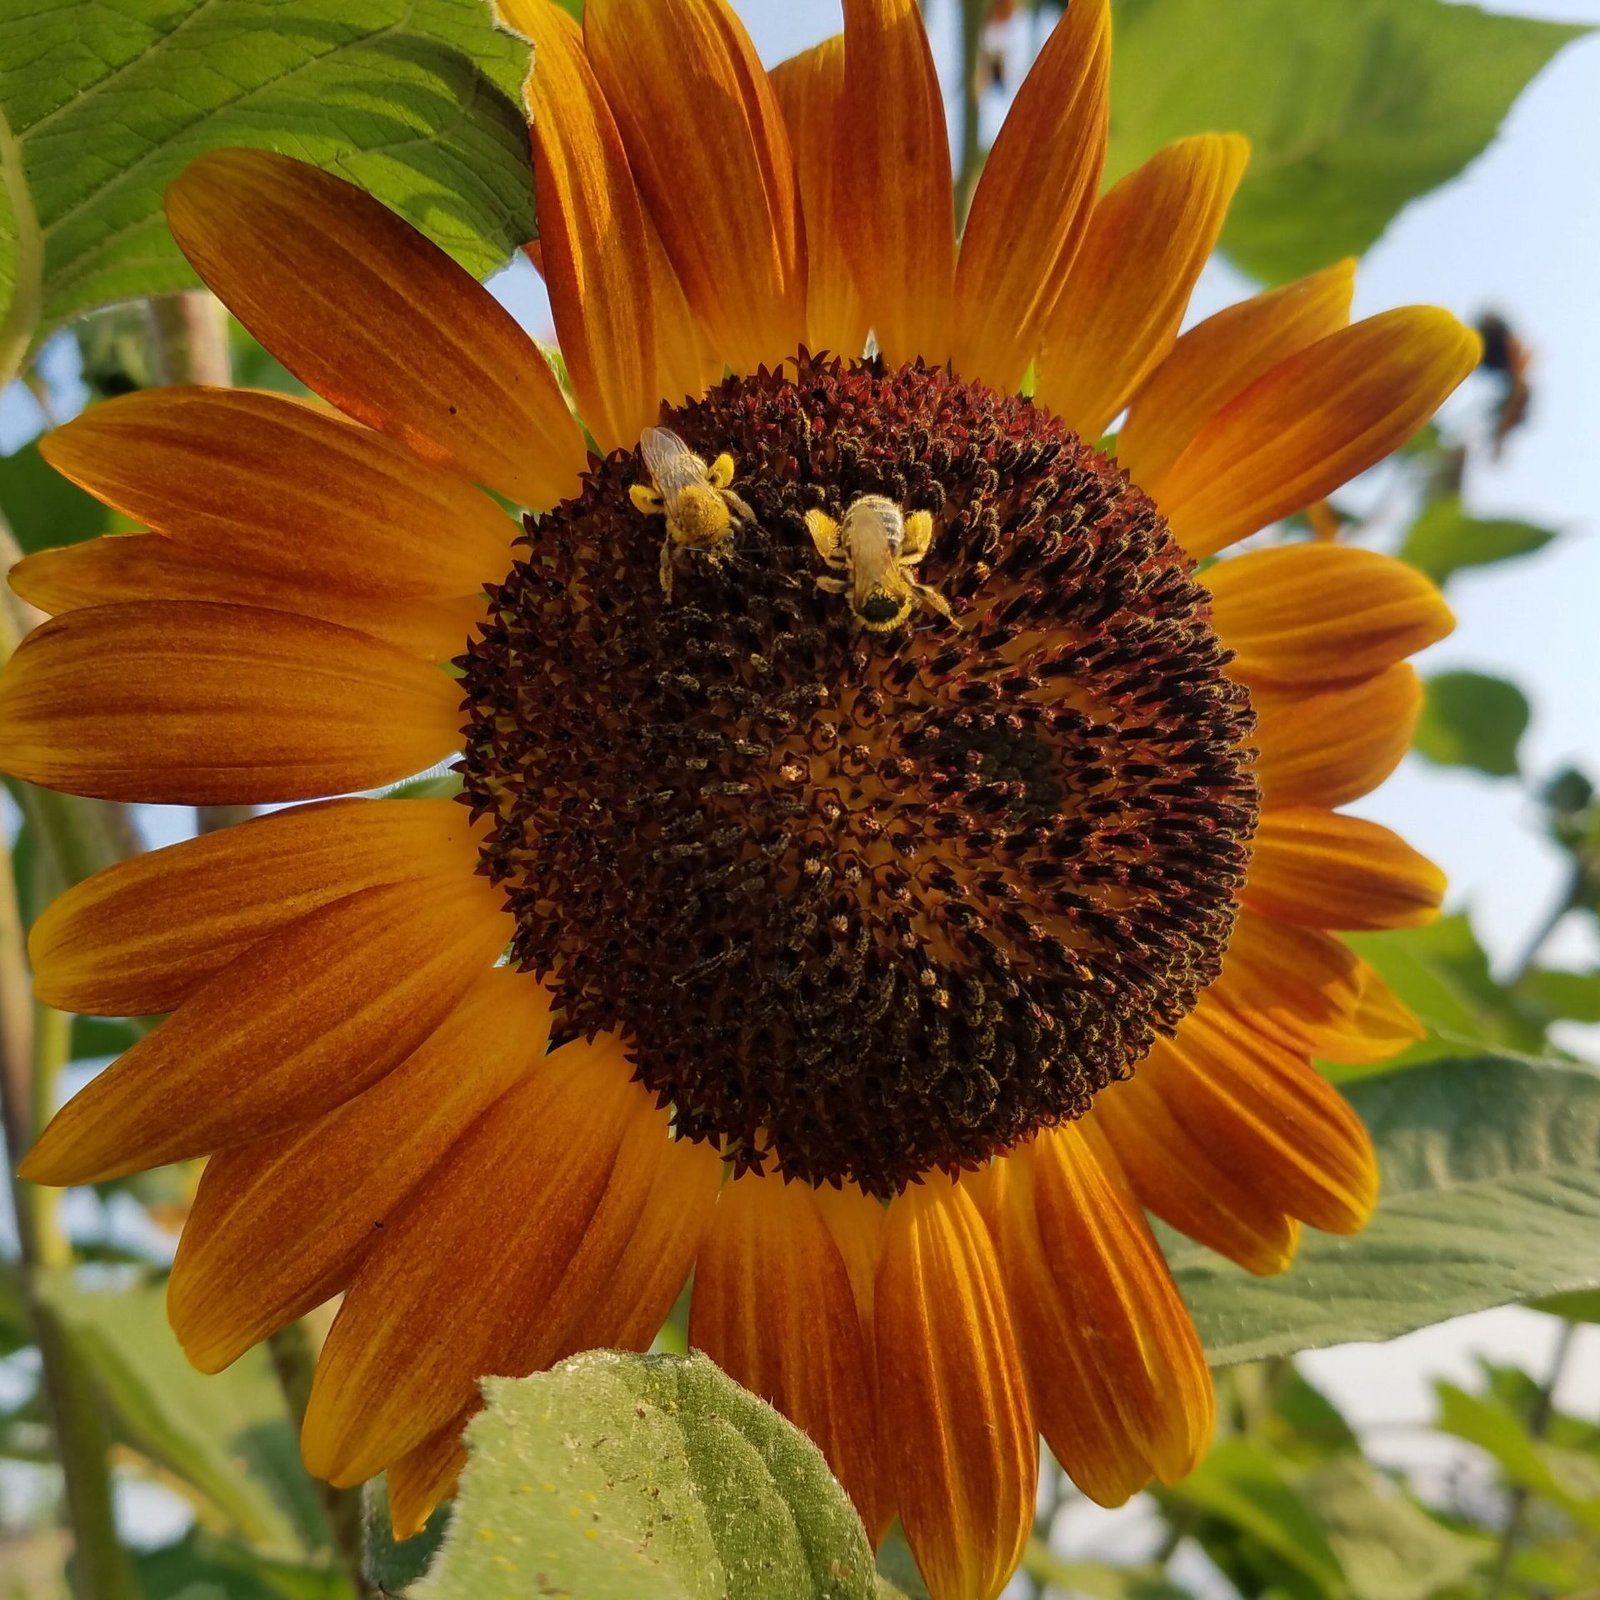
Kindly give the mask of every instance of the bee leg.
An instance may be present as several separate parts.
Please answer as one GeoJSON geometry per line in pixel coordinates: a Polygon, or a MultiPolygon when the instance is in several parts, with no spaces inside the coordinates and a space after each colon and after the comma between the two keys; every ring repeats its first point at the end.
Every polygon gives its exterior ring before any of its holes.
{"type": "Polygon", "coordinates": [[[735,463],[731,454],[724,452],[713,461],[707,470],[707,477],[712,487],[719,490],[724,490],[733,482],[735,474],[735,463]]]}
{"type": "Polygon", "coordinates": [[[659,563],[659,580],[664,595],[669,602],[672,598],[674,587],[674,548],[670,533],[663,541],[660,548],[659,563]]]}
{"type": "Polygon", "coordinates": [[[899,559],[900,566],[914,566],[924,557],[931,545],[933,526],[931,512],[917,511],[904,518],[904,537],[899,559]]]}
{"type": "Polygon", "coordinates": [[[753,525],[756,520],[753,510],[743,498],[729,488],[720,487],[720,495],[736,521],[753,525]]]}
{"type": "Polygon", "coordinates": [[[924,605],[937,612],[948,620],[954,620],[952,609],[943,595],[930,586],[908,580],[912,588],[924,605]]]}
{"type": "Polygon", "coordinates": [[[842,568],[848,565],[848,557],[840,548],[838,523],[820,510],[810,510],[805,515],[806,527],[820,556],[828,565],[842,568]]]}
{"type": "Polygon", "coordinates": [[[837,594],[846,594],[849,590],[850,586],[847,580],[840,579],[824,576],[818,576],[815,581],[817,588],[825,592],[837,594]]]}
{"type": "Polygon", "coordinates": [[[630,499],[637,510],[646,515],[659,515],[664,511],[665,503],[663,495],[651,485],[636,483],[629,487],[630,499]]]}

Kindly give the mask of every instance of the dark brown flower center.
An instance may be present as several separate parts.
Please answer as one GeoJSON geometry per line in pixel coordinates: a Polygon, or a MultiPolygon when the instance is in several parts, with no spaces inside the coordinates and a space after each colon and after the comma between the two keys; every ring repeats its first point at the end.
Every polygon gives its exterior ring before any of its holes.
{"type": "Polygon", "coordinates": [[[725,556],[681,551],[669,600],[657,569],[664,524],[629,501],[640,459],[620,452],[598,465],[581,493],[529,527],[527,552],[491,596],[484,636],[461,660],[470,715],[464,798],[494,821],[483,858],[517,923],[512,957],[554,984],[569,1033],[622,1029],[643,1083],[672,1106],[682,1135],[717,1140],[738,1164],[890,1194],[929,1169],[969,1167],[1038,1128],[1075,1117],[1181,1020],[1220,968],[1257,811],[1246,751],[1253,715],[1207,619],[1209,599],[1153,505],[1065,427],[1027,402],[921,368],[801,358],[783,374],[736,378],[662,420],[706,461],[731,452],[753,523],[739,522],[725,556]],[[863,494],[933,515],[933,541],[913,575],[950,602],[953,624],[922,603],[892,633],[870,633],[835,591],[804,520],[809,509],[840,520],[863,494]]]}

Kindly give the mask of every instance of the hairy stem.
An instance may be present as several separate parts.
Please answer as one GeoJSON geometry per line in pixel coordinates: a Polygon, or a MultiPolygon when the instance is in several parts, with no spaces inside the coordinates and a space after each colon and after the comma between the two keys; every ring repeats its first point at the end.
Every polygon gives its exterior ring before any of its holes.
{"type": "MultiPolygon", "coordinates": [[[[378,1592],[365,1572],[364,1533],[360,1490],[340,1489],[320,1479],[312,1480],[331,1532],[338,1557],[360,1600],[375,1600],[378,1592]]],[[[310,1395],[316,1360],[309,1332],[303,1322],[293,1322],[269,1336],[267,1344],[275,1372],[297,1434],[302,1425],[310,1395]]]]}

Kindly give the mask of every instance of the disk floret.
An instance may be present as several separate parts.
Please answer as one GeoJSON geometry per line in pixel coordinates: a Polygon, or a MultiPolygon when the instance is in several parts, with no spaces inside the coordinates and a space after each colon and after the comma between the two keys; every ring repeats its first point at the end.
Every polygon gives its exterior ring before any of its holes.
{"type": "Polygon", "coordinates": [[[642,1081],[673,1109],[680,1134],[717,1141],[738,1165],[891,1194],[930,1169],[972,1167],[1036,1129],[1077,1116],[1183,1018],[1221,966],[1256,817],[1248,703],[1208,622],[1209,599],[1152,504],[1064,426],[1029,404],[918,366],[847,365],[804,355],[779,372],[732,379],[662,421],[706,462],[731,455],[750,514],[719,561],[687,563],[664,593],[657,548],[630,492],[641,476],[637,454],[614,452],[568,501],[537,522],[461,663],[468,708],[464,799],[490,822],[482,858],[517,921],[512,958],[553,984],[569,1031],[623,1030],[642,1081]],[[828,587],[807,512],[838,521],[868,494],[932,518],[933,534],[915,572],[952,610],[914,609],[891,632],[871,632],[828,587]]]}

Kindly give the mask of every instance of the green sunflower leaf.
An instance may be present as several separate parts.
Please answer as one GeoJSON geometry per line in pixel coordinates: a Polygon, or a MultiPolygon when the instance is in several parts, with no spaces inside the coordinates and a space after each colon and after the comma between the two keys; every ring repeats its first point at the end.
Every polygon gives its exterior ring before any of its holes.
{"type": "Polygon", "coordinates": [[[1307,1230],[1293,1268],[1279,1277],[1256,1278],[1199,1248],[1179,1241],[1168,1254],[1213,1363],[1224,1365],[1356,1340],[1381,1340],[1464,1313],[1540,1296],[1600,1285],[1600,1073],[1580,1066],[1489,1056],[1432,1061],[1351,1084],[1345,1091],[1375,1138],[1384,1177],[1379,1211],[1364,1232],[1345,1239],[1307,1230]]]}
{"type": "Polygon", "coordinates": [[[1440,673],[1425,681],[1425,700],[1414,738],[1415,751],[1437,765],[1468,767],[1491,776],[1513,776],[1519,771],[1518,746],[1531,718],[1531,708],[1523,691],[1508,680],[1468,671],[1440,673]]]}
{"type": "Polygon", "coordinates": [[[415,1593],[419,1600],[476,1600],[488,1594],[572,1593],[593,1600],[871,1600],[876,1591],[872,1556],[859,1520],[813,1444],[768,1406],[733,1383],[704,1357],[634,1356],[593,1351],[529,1379],[485,1381],[488,1409],[471,1425],[461,1495],[440,1559],[415,1593]]]}
{"type": "Polygon", "coordinates": [[[1441,586],[1460,570],[1496,564],[1537,552],[1557,537],[1552,531],[1516,520],[1475,518],[1465,513],[1458,498],[1433,501],[1411,527],[1398,554],[1441,586]]]}
{"type": "Polygon", "coordinates": [[[526,43],[496,29],[484,0],[121,0],[39,0],[0,14],[0,307],[0,358],[95,306],[192,285],[197,281],[166,232],[162,193],[190,159],[211,148],[240,145],[270,148],[316,162],[356,182],[401,213],[477,275],[486,275],[535,234],[527,136],[519,94],[528,59],[526,43]]]}
{"type": "Polygon", "coordinates": [[[1292,0],[1230,0],[1220,33],[1216,0],[1117,0],[1108,180],[1121,175],[1175,137],[1207,131],[1239,131],[1252,139],[1252,161],[1230,211],[1221,245],[1243,270],[1264,281],[1281,282],[1370,247],[1405,203],[1456,176],[1486,147],[1515,98],[1561,46],[1586,30],[1505,16],[1439,0],[1341,0],[1335,5],[1292,0]]]}

